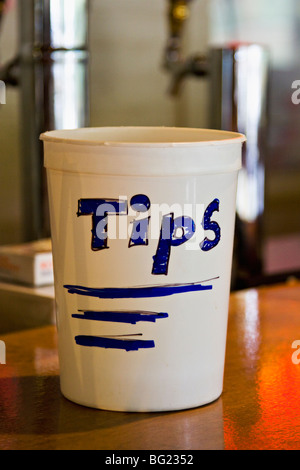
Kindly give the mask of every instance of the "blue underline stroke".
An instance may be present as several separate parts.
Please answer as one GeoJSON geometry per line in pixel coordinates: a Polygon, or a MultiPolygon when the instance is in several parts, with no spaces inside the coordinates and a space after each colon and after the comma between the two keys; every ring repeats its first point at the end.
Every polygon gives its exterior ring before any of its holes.
{"type": "Polygon", "coordinates": [[[84,311],[83,314],[73,314],[72,317],[73,318],[85,320],[99,321],[121,323],[126,323],[135,325],[139,322],[150,322],[155,323],[159,319],[164,319],[169,317],[168,313],[142,312],[132,312],[110,311],[84,311]]]}
{"type": "Polygon", "coordinates": [[[192,283],[190,284],[164,285],[160,286],[151,286],[127,288],[92,288],[74,285],[64,285],[64,288],[67,289],[70,294],[76,294],[84,296],[101,298],[102,299],[115,299],[138,298],[147,298],[171,296],[177,294],[211,290],[213,289],[213,285],[203,285],[200,283],[192,283]]]}
{"type": "Polygon", "coordinates": [[[112,338],[89,336],[76,336],[75,339],[77,345],[81,346],[90,347],[94,347],[108,349],[116,349],[125,350],[128,352],[133,351],[137,351],[140,349],[148,349],[155,348],[155,344],[153,340],[129,340],[112,338]]]}

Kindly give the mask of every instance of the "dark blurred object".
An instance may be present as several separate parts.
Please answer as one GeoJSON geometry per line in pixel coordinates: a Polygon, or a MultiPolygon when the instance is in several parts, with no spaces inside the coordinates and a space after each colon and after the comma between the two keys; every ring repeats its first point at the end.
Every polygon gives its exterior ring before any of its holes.
{"type": "Polygon", "coordinates": [[[6,0],[0,0],[0,26],[3,18],[5,8],[6,0]]]}

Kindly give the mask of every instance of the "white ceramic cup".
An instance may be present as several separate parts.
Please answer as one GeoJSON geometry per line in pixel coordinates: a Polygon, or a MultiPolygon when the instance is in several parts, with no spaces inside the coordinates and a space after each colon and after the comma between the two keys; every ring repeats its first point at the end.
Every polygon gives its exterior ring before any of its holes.
{"type": "Polygon", "coordinates": [[[245,137],[239,134],[221,131],[183,128],[120,127],[54,131],[43,134],[48,183],[53,253],[61,384],[62,394],[72,401],[86,406],[107,410],[141,412],[176,410],[197,407],[214,401],[222,395],[235,217],[237,177],[241,164],[241,151],[245,137]]]}

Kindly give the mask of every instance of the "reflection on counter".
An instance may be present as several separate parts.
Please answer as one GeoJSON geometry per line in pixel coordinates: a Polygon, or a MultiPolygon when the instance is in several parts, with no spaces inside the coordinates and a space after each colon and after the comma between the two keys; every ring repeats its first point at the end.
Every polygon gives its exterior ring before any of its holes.
{"type": "Polygon", "coordinates": [[[298,439],[300,408],[299,398],[300,368],[292,359],[294,351],[292,347],[293,342],[300,337],[299,322],[295,324],[295,319],[299,318],[299,308],[300,296],[299,283],[291,281],[285,285],[262,288],[258,291],[254,289],[236,293],[232,298],[231,311],[235,311],[235,315],[230,316],[229,324],[230,338],[234,337],[235,341],[228,344],[227,365],[227,375],[225,372],[225,390],[230,391],[232,400],[236,394],[236,405],[234,409],[229,407],[230,403],[226,393],[223,398],[224,414],[224,434],[225,448],[229,450],[257,450],[266,448],[272,450],[284,450],[295,449],[298,444],[298,439]],[[231,380],[232,366],[239,373],[238,386],[231,380]]]}

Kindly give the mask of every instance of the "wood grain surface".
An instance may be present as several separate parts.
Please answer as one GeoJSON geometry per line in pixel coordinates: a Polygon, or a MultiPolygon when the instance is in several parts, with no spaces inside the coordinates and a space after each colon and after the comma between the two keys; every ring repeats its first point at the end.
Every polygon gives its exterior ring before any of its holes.
{"type": "Polygon", "coordinates": [[[300,449],[300,366],[297,362],[297,349],[292,348],[293,343],[298,340],[300,349],[300,283],[292,281],[285,284],[242,291],[231,294],[224,387],[224,393],[218,401],[201,408],[178,412],[149,414],[108,412],[81,407],[65,399],[60,393],[59,380],[59,366],[57,354],[57,335],[55,327],[47,327],[10,334],[0,338],[6,345],[6,365],[0,365],[0,450],[37,450],[41,449],[60,450],[159,450],[238,449],[300,449]]]}

